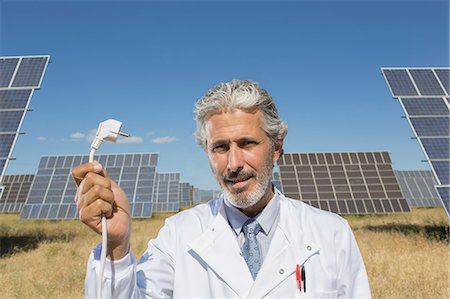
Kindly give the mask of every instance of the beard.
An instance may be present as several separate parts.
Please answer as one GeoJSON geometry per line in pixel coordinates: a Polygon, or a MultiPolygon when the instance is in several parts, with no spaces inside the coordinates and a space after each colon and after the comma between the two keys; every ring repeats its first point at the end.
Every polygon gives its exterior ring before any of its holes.
{"type": "Polygon", "coordinates": [[[250,207],[254,205],[262,199],[266,192],[272,177],[273,165],[273,149],[272,149],[267,157],[260,174],[253,170],[244,170],[237,172],[230,172],[223,176],[219,173],[215,173],[216,178],[219,183],[223,193],[230,203],[237,208],[241,208],[242,209],[250,207]],[[243,181],[247,179],[253,179],[256,181],[256,185],[248,190],[244,188],[233,189],[229,187],[230,181],[243,181]]]}

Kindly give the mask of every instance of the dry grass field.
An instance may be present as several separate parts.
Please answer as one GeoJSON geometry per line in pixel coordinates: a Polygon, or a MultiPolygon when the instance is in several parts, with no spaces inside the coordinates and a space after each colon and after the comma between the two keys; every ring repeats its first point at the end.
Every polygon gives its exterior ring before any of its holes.
{"type": "MultiPolygon", "coordinates": [[[[448,220],[442,208],[416,209],[408,214],[352,216],[346,217],[353,229],[365,261],[374,298],[450,298],[449,279],[449,255],[448,220]]],[[[82,298],[86,261],[93,246],[99,241],[99,237],[90,231],[77,221],[21,221],[18,215],[2,214],[0,220],[0,298],[82,298]]],[[[133,221],[132,249],[139,257],[146,249],[148,238],[155,236],[169,214],[158,214],[151,219],[133,221]]]]}

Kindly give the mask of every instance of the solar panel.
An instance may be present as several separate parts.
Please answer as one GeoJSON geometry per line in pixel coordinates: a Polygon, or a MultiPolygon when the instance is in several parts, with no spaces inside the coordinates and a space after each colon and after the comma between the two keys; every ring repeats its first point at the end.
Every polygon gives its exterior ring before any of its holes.
{"type": "Polygon", "coordinates": [[[441,187],[436,187],[437,190],[444,205],[446,210],[449,211],[450,209],[450,187],[448,186],[439,186],[441,187]]]}
{"type": "Polygon", "coordinates": [[[22,57],[17,70],[10,86],[13,87],[28,87],[39,88],[43,74],[48,62],[48,56],[44,56],[40,57],[22,57]]]}
{"type": "MultiPolygon", "coordinates": [[[[74,197],[76,193],[76,186],[71,176],[70,172],[72,168],[88,161],[88,156],[74,155],[66,156],[47,156],[41,157],[38,170],[36,174],[28,197],[21,214],[21,218],[26,219],[70,219],[78,217],[74,201],[74,197]]],[[[137,153],[133,154],[108,154],[95,156],[95,160],[99,161],[110,175],[126,193],[130,204],[132,217],[137,218],[151,217],[153,212],[152,199],[156,173],[156,166],[158,158],[158,154],[154,153],[137,153]]]]}
{"type": "Polygon", "coordinates": [[[400,186],[402,193],[410,206],[413,207],[428,207],[441,206],[443,202],[441,202],[438,194],[434,186],[436,185],[436,181],[434,178],[432,171],[408,170],[410,171],[394,171],[400,186]]]}
{"type": "Polygon", "coordinates": [[[221,191],[217,190],[208,190],[200,189],[199,188],[197,197],[195,199],[194,204],[197,204],[209,201],[209,200],[217,198],[221,195],[221,191]]]}
{"type": "Polygon", "coordinates": [[[153,201],[153,212],[178,212],[180,207],[180,190],[179,192],[180,184],[180,172],[165,172],[163,173],[157,173],[156,177],[156,181],[154,190],[153,201]]]}
{"type": "Polygon", "coordinates": [[[180,182],[180,197],[179,195],[180,202],[180,207],[188,207],[193,205],[194,203],[194,187],[190,184],[186,182],[182,182],[181,184],[180,182]]]}
{"type": "Polygon", "coordinates": [[[31,185],[35,175],[27,174],[25,175],[5,175],[3,179],[4,190],[2,195],[0,199],[0,212],[5,213],[18,213],[20,212],[30,190],[31,185]]]}
{"type": "Polygon", "coordinates": [[[0,57],[0,87],[7,87],[10,85],[12,77],[15,72],[18,63],[20,58],[12,58],[0,57]]]}
{"type": "Polygon", "coordinates": [[[412,69],[409,71],[414,81],[422,96],[433,95],[439,95],[443,96],[445,93],[440,84],[432,69],[412,69]]]}
{"type": "Polygon", "coordinates": [[[434,69],[434,71],[439,79],[441,83],[447,94],[448,95],[450,95],[450,69],[434,69]]]}
{"type": "Polygon", "coordinates": [[[390,69],[383,72],[387,80],[391,82],[390,86],[392,94],[396,96],[414,96],[418,95],[418,93],[407,71],[407,70],[392,69],[391,71],[390,69]]]}
{"type": "Polygon", "coordinates": [[[415,136],[417,139],[430,165],[436,180],[438,193],[449,217],[450,217],[448,198],[440,195],[445,195],[445,191],[438,191],[447,189],[450,184],[449,178],[450,156],[450,105],[449,100],[450,68],[383,68],[382,72],[394,98],[397,98],[400,102],[415,136]],[[393,72],[398,73],[407,74],[411,83],[417,92],[413,94],[408,90],[398,88],[398,84],[397,79],[393,77],[393,72]]]}
{"type": "MultiPolygon", "coordinates": [[[[13,149],[18,136],[32,96],[35,89],[40,88],[42,79],[49,61],[49,56],[22,56],[18,57],[0,57],[0,185],[2,181],[8,162],[11,158],[13,149]]],[[[3,189],[1,185],[0,189],[3,189]]]]}
{"type": "Polygon", "coordinates": [[[278,161],[279,171],[281,183],[284,194],[288,197],[301,200],[315,207],[341,214],[356,214],[406,212],[411,211],[401,192],[400,188],[391,166],[391,160],[387,152],[344,152],[342,153],[285,153],[278,161]]]}
{"type": "Polygon", "coordinates": [[[282,192],[283,192],[282,186],[281,184],[279,172],[273,172],[272,177],[272,182],[275,187],[282,192]]]}

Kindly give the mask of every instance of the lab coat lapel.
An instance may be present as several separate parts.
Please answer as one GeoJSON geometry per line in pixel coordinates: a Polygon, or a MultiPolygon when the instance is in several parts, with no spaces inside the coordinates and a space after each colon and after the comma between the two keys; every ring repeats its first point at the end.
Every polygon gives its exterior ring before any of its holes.
{"type": "Polygon", "coordinates": [[[247,297],[253,283],[253,279],[243,258],[240,254],[240,250],[235,236],[227,220],[222,201],[219,211],[213,222],[199,237],[189,244],[193,253],[203,260],[222,280],[242,298],[247,297]]]}
{"type": "Polygon", "coordinates": [[[261,298],[266,295],[294,272],[297,264],[302,265],[309,257],[318,252],[319,248],[313,243],[306,239],[301,226],[299,217],[290,211],[291,207],[287,206],[286,201],[282,195],[280,197],[280,215],[279,222],[273,237],[266,257],[250,292],[248,297],[261,298]]]}

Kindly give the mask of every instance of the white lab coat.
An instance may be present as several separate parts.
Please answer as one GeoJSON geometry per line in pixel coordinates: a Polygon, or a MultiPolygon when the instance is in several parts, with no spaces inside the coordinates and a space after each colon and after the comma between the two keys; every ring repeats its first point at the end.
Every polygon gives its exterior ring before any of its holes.
{"type": "MultiPolygon", "coordinates": [[[[142,297],[159,298],[168,297],[189,298],[370,298],[371,294],[364,264],[352,232],[346,221],[337,215],[314,208],[299,201],[287,198],[277,191],[280,199],[280,218],[268,251],[257,277],[254,281],[242,256],[234,233],[227,220],[222,199],[217,199],[178,214],[167,219],[157,238],[150,241],[147,250],[136,266],[131,253],[117,262],[108,262],[105,268],[105,287],[103,293],[106,298],[138,298],[142,297]],[[300,292],[296,279],[295,269],[297,264],[306,268],[306,292],[300,292]]],[[[94,299],[99,265],[100,245],[91,254],[88,264],[86,280],[86,297],[94,299]]]]}

